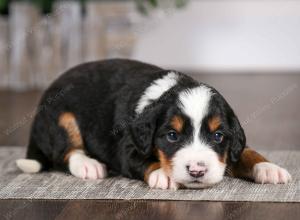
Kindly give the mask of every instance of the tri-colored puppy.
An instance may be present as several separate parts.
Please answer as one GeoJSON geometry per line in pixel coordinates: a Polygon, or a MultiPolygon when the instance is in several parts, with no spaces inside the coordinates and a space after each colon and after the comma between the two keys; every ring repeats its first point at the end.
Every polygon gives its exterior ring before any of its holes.
{"type": "Polygon", "coordinates": [[[68,71],[53,83],[44,94],[41,100],[37,114],[33,123],[26,159],[17,160],[18,167],[25,172],[33,173],[51,169],[67,171],[79,178],[88,179],[106,178],[108,169],[112,173],[146,181],[150,187],[165,189],[175,189],[179,187],[198,188],[210,186],[221,181],[225,173],[234,177],[251,179],[258,183],[287,183],[291,178],[289,173],[284,169],[267,161],[264,157],[247,147],[244,131],[232,109],[219,92],[204,83],[200,83],[188,76],[172,70],[165,70],[155,66],[135,61],[116,59],[80,65],[68,71]]]}

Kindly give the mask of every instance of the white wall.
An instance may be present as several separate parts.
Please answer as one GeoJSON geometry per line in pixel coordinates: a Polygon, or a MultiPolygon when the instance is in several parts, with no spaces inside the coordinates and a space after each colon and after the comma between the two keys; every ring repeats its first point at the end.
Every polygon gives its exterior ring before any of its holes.
{"type": "Polygon", "coordinates": [[[173,11],[168,9],[162,18],[153,18],[151,22],[156,23],[151,28],[141,32],[139,36],[139,40],[135,49],[134,58],[168,67],[192,70],[227,71],[273,71],[278,72],[283,71],[295,71],[300,70],[300,0],[280,0],[234,1],[230,0],[218,1],[217,0],[195,1],[191,1],[185,9],[173,11]]]}

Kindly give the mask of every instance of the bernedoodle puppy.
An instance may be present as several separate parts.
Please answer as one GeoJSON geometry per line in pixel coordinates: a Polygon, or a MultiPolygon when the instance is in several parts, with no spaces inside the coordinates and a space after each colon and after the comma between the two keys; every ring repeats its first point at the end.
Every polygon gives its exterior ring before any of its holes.
{"type": "Polygon", "coordinates": [[[225,174],[239,178],[247,178],[259,183],[287,183],[291,178],[290,174],[284,169],[272,163],[246,145],[246,140],[244,132],[234,112],[219,92],[207,84],[201,83],[182,73],[172,70],[165,70],[155,66],[135,61],[118,59],[108,60],[88,63],[78,66],[68,71],[55,81],[47,90],[42,97],[32,128],[26,159],[17,160],[18,167],[23,171],[29,173],[34,173],[46,170],[59,170],[68,172],[77,177],[85,179],[93,179],[106,178],[108,171],[112,174],[145,181],[151,188],[176,189],[180,187],[193,188],[201,188],[211,186],[221,181],[225,174]]]}

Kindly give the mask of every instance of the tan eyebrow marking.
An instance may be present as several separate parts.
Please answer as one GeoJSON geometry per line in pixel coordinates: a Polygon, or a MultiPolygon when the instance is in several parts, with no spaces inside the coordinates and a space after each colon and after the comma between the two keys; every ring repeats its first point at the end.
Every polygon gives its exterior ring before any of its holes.
{"type": "Polygon", "coordinates": [[[219,161],[225,164],[226,164],[228,156],[228,148],[224,153],[224,155],[223,156],[219,156],[219,161]]]}
{"type": "Polygon", "coordinates": [[[213,116],[213,117],[209,119],[208,124],[210,131],[213,132],[217,130],[220,126],[221,124],[221,120],[219,116],[213,116]]]}
{"type": "Polygon", "coordinates": [[[183,128],[184,124],[184,119],[180,116],[176,115],[172,118],[171,123],[172,128],[178,132],[181,132],[183,128]]]}

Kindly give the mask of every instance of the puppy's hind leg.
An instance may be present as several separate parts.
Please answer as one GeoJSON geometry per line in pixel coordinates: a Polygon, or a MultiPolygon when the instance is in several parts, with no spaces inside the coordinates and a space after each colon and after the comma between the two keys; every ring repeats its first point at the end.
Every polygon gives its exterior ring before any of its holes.
{"type": "Polygon", "coordinates": [[[69,157],[68,161],[68,165],[70,173],[75,176],[84,179],[101,179],[106,177],[107,175],[106,165],[97,161],[97,160],[91,158],[87,156],[86,155],[83,150],[74,150],[69,157]]]}
{"type": "Polygon", "coordinates": [[[68,139],[69,146],[64,156],[64,160],[68,165],[69,170],[71,174],[77,177],[84,179],[99,179],[107,177],[107,172],[105,164],[101,163],[98,161],[87,156],[84,150],[83,142],[81,134],[75,118],[74,114],[69,112],[65,112],[60,116],[59,121],[59,125],[66,131],[68,139]]]}

